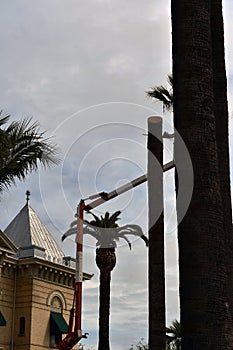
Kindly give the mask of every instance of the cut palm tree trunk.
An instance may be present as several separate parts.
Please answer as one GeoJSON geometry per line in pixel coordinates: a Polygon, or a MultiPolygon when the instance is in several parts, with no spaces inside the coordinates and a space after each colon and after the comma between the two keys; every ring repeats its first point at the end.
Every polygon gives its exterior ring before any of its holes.
{"type": "Polygon", "coordinates": [[[164,223],[163,200],[163,152],[162,129],[162,118],[158,117],[150,117],[148,120],[148,185],[149,223],[149,304],[149,346],[150,350],[165,350],[166,348],[165,306],[165,284],[164,261],[164,223]]]}
{"type": "Polygon", "coordinates": [[[109,327],[110,305],[110,290],[111,276],[111,272],[115,266],[116,262],[115,248],[97,248],[96,251],[96,262],[98,267],[100,271],[99,300],[99,339],[98,350],[110,350],[109,335],[109,327]]]}

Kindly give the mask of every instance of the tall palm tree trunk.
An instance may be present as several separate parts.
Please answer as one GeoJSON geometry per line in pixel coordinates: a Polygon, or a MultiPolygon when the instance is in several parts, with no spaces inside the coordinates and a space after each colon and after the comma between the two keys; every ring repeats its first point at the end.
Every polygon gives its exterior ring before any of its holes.
{"type": "Polygon", "coordinates": [[[224,31],[222,9],[222,0],[211,0],[211,19],[212,41],[213,78],[214,104],[214,109],[216,124],[216,132],[220,181],[223,209],[223,221],[226,247],[225,264],[228,268],[228,284],[226,287],[226,301],[229,306],[229,332],[232,340],[233,334],[232,330],[233,310],[232,296],[233,286],[233,260],[232,256],[233,246],[232,215],[230,185],[229,147],[228,113],[227,90],[227,84],[225,64],[224,39],[224,31]]]}
{"type": "Polygon", "coordinates": [[[166,346],[165,310],[165,278],[164,255],[164,222],[163,199],[163,154],[162,131],[162,119],[158,117],[150,117],[148,120],[148,193],[149,215],[149,270],[148,274],[149,284],[149,346],[150,350],[165,350],[166,346]]]}
{"type": "MultiPolygon", "coordinates": [[[[179,202],[177,205],[179,257],[182,350],[200,349],[211,350],[223,350],[230,349],[228,342],[226,329],[227,311],[225,296],[225,289],[227,276],[222,259],[225,246],[224,241],[222,203],[221,190],[219,178],[215,120],[214,109],[211,27],[211,12],[209,0],[172,0],[173,64],[174,92],[174,126],[183,139],[189,151],[193,163],[194,175],[194,187],[192,199],[186,215],[181,223],[179,202]]],[[[175,162],[181,164],[179,171],[186,171],[182,167],[182,154],[177,152],[177,146],[175,141],[175,162]]]]}
{"type": "Polygon", "coordinates": [[[116,262],[115,249],[113,248],[98,248],[96,251],[96,261],[97,265],[100,270],[100,276],[99,299],[99,339],[98,350],[110,350],[109,337],[109,327],[110,305],[110,292],[111,272],[115,266],[116,262]]]}
{"type": "Polygon", "coordinates": [[[100,286],[99,311],[99,350],[101,349],[108,350],[110,349],[109,340],[109,326],[110,304],[110,289],[111,273],[112,272],[105,269],[101,269],[100,272],[100,286]]]}

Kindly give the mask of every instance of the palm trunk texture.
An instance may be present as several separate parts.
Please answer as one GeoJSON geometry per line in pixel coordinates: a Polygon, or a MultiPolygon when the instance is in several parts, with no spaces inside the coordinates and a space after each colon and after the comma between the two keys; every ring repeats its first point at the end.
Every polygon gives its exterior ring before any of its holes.
{"type": "MultiPolygon", "coordinates": [[[[182,339],[182,350],[223,350],[232,349],[229,338],[228,325],[229,320],[226,290],[228,276],[223,258],[226,252],[225,238],[223,220],[222,188],[219,177],[219,170],[218,147],[215,115],[213,83],[211,14],[211,0],[172,0],[172,26],[174,94],[174,125],[188,148],[193,165],[194,175],[194,186],[192,199],[186,215],[180,223],[180,212],[181,208],[177,205],[179,256],[180,282],[181,329],[182,339]]],[[[175,156],[175,162],[182,160],[182,154],[179,152],[175,142],[174,152],[175,156]]],[[[182,167],[179,171],[186,171],[182,167]]]]}
{"type": "Polygon", "coordinates": [[[100,248],[96,250],[96,261],[97,265],[100,270],[100,276],[99,299],[99,339],[98,350],[110,350],[109,335],[109,327],[110,305],[110,292],[111,272],[115,266],[116,262],[115,249],[113,248],[100,248]]]}
{"type": "Polygon", "coordinates": [[[166,350],[166,345],[165,311],[165,277],[164,254],[164,222],[163,199],[163,154],[162,131],[162,119],[158,117],[150,117],[148,120],[148,195],[149,217],[149,269],[148,273],[149,285],[149,346],[150,350],[166,350]]]}
{"type": "Polygon", "coordinates": [[[229,136],[228,123],[229,117],[228,113],[227,90],[227,84],[225,62],[224,37],[224,31],[222,9],[222,0],[211,0],[211,19],[212,41],[213,76],[214,106],[216,125],[217,146],[218,152],[219,176],[220,181],[223,211],[223,219],[226,248],[224,257],[225,261],[225,266],[227,267],[228,281],[229,282],[226,287],[226,304],[228,305],[229,313],[229,320],[228,324],[229,328],[229,335],[230,339],[233,347],[233,330],[232,326],[233,314],[233,302],[232,298],[233,284],[233,257],[232,253],[233,249],[232,220],[231,194],[230,189],[230,176],[229,153],[229,136]]]}

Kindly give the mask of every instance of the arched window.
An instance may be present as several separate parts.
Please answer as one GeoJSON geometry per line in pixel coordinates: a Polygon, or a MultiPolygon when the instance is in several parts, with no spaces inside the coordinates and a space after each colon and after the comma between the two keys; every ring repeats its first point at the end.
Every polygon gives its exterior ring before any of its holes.
{"type": "Polygon", "coordinates": [[[50,307],[51,311],[56,311],[52,309],[55,308],[60,308],[61,312],[65,309],[67,308],[65,296],[64,298],[64,294],[57,290],[55,290],[50,293],[49,294],[47,298],[46,304],[50,307]]]}
{"type": "Polygon", "coordinates": [[[62,314],[65,304],[66,306],[65,300],[63,296],[60,292],[56,291],[53,291],[49,296],[47,301],[50,305],[50,311],[51,309],[50,318],[50,347],[55,348],[53,347],[58,347],[59,342],[62,340],[62,334],[66,334],[68,331],[68,326],[62,314]]]}

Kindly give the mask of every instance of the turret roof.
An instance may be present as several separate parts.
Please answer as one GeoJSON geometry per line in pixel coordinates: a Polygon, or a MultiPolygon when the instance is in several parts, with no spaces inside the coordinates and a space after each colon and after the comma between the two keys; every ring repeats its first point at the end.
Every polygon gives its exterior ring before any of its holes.
{"type": "Polygon", "coordinates": [[[27,200],[26,204],[16,216],[4,231],[5,233],[15,245],[18,249],[25,248],[35,246],[43,249],[45,253],[44,257],[49,260],[56,262],[61,263],[64,256],[62,251],[54,239],[51,234],[45,226],[41,221],[33,209],[32,209],[27,200]]]}

